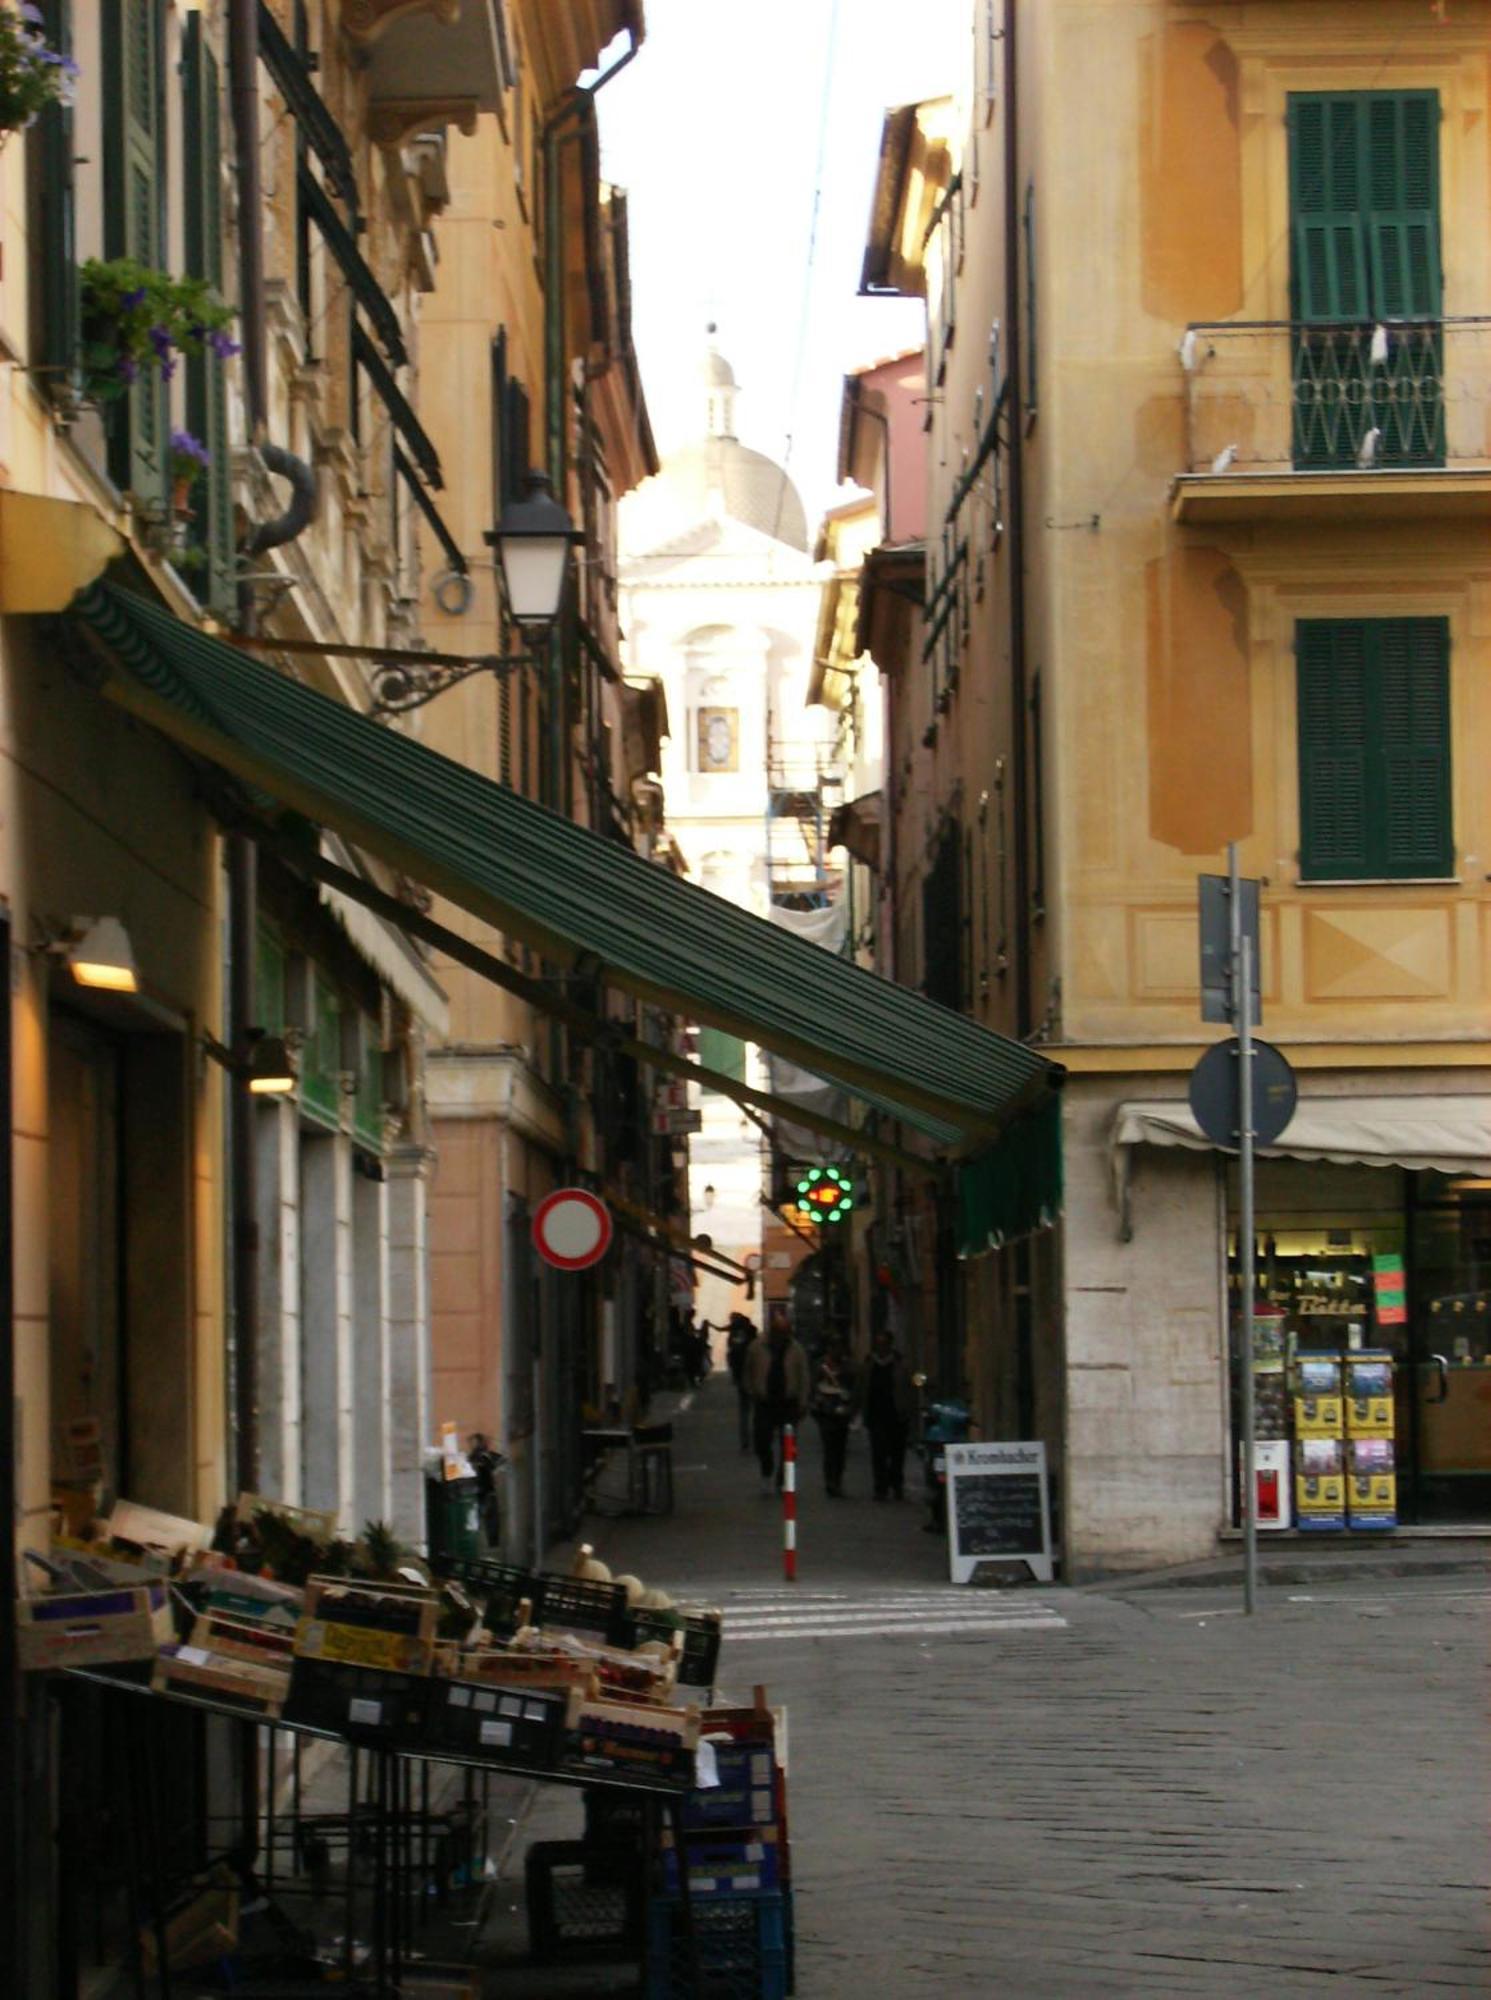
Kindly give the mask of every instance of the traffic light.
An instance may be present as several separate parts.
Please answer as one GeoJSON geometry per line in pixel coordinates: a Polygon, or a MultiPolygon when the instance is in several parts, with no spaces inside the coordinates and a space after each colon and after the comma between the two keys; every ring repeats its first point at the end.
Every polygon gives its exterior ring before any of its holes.
{"type": "Polygon", "coordinates": [[[818,1224],[835,1224],[845,1220],[855,1205],[855,1185],[852,1177],[834,1165],[809,1167],[801,1173],[796,1183],[796,1207],[800,1215],[818,1224]]]}

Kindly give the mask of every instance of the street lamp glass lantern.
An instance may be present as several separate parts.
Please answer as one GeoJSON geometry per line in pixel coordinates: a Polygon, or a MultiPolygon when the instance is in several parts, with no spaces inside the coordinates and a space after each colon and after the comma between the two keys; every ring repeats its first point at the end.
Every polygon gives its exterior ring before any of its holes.
{"type": "Polygon", "coordinates": [[[530,471],[526,498],[509,503],[504,509],[495,534],[509,611],[520,625],[540,627],[552,625],[560,609],[570,551],[583,538],[563,506],[555,499],[549,479],[542,472],[530,471]]]}

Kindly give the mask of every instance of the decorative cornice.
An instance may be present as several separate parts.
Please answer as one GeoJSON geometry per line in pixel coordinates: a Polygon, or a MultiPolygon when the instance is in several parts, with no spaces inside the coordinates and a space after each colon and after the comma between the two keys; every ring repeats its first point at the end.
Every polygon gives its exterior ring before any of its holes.
{"type": "Polygon", "coordinates": [[[476,132],[479,107],[475,98],[455,98],[401,99],[381,100],[370,106],[367,123],[368,136],[382,148],[397,149],[420,132],[451,124],[468,137],[476,132]]]}
{"type": "Polygon", "coordinates": [[[375,44],[387,30],[403,18],[431,12],[442,25],[451,26],[460,18],[460,0],[343,0],[342,27],[349,41],[360,48],[368,48],[375,44]]]}

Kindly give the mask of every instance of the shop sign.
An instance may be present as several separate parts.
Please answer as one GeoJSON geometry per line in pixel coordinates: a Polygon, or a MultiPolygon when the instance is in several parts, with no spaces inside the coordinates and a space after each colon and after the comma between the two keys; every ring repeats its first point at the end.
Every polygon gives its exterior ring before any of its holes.
{"type": "Polygon", "coordinates": [[[654,1110],[652,1117],[652,1131],[658,1135],[678,1136],[702,1131],[702,1112],[698,1109],[676,1109],[654,1110]]]}
{"type": "Polygon", "coordinates": [[[1023,1562],[1034,1580],[1051,1583],[1053,1574],[1045,1445],[1040,1441],[950,1444],[946,1447],[947,1511],[951,1581],[967,1584],[983,1562],[1023,1562]]]}
{"type": "Polygon", "coordinates": [[[532,1233],[535,1247],[546,1262],[561,1270],[576,1271],[592,1267],[604,1256],[612,1241],[613,1225],[607,1205],[586,1189],[572,1187],[555,1190],[542,1201],[533,1216],[532,1233]]]}
{"type": "Polygon", "coordinates": [[[1379,1326],[1406,1324],[1407,1319],[1404,1267],[1402,1256],[1388,1254],[1373,1257],[1373,1270],[1376,1318],[1379,1326]]]}

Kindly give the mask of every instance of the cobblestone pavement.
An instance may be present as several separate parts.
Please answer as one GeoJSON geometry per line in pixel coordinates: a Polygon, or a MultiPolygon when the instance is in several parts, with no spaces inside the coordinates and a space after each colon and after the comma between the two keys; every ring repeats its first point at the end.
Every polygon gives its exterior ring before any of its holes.
{"type": "MultiPolygon", "coordinates": [[[[728,1617],[722,1682],[737,1693],[762,1680],[789,1709],[801,2000],[942,1993],[1075,2000],[1111,1995],[1415,1995],[1491,1991],[1487,1819],[1486,1624],[1491,1597],[1482,1578],[1396,1579],[1269,1591],[1257,1618],[1243,1619],[1233,1590],[955,1592],[946,1586],[942,1542],[922,1532],[919,1507],[823,1497],[811,1441],[805,1447],[799,1585],[780,1586],[780,1511],[735,1445],[733,1393],[718,1376],[678,1421],[678,1511],[670,1520],[590,1522],[585,1533],[613,1566],[724,1604],[728,1617]]],[[[861,1440],[849,1491],[867,1486],[861,1440]]]]}

